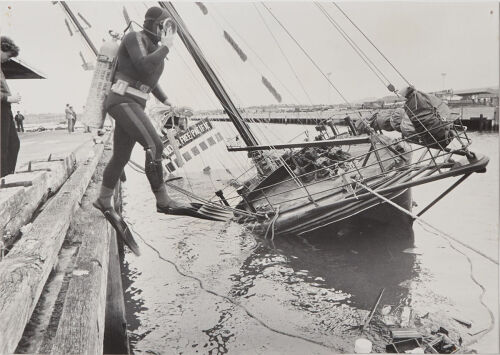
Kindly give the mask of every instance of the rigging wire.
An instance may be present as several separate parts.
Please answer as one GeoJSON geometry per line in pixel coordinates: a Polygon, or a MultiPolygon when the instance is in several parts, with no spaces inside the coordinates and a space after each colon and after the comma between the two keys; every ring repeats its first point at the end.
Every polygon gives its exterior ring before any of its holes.
{"type": "MultiPolygon", "coordinates": [[[[213,4],[212,8],[215,14],[221,18],[228,26],[242,41],[255,55],[264,66],[278,82],[290,95],[297,104],[299,101],[297,98],[279,78],[274,72],[266,63],[262,58],[249,44],[242,35],[239,34],[236,30],[230,23],[215,7],[213,4]]],[[[249,62],[254,65],[249,58],[249,62]]]]}
{"type": "MultiPolygon", "coordinates": [[[[270,140],[266,133],[266,131],[273,134],[272,130],[265,130],[258,125],[256,125],[253,129],[259,132],[261,136],[266,140],[264,141],[270,142],[270,140]]],[[[214,17],[211,17],[216,26],[217,26],[224,31],[224,28],[218,22],[214,17]]],[[[261,75],[255,65],[252,61],[249,61],[251,65],[254,70],[259,76],[261,75]]],[[[259,123],[252,117],[245,117],[246,119],[252,123],[259,123]]],[[[249,47],[250,47],[240,35],[233,29],[233,30],[245,43],[249,47]]],[[[232,28],[230,24],[229,24],[227,20],[225,20],[222,15],[218,14],[221,18],[223,18],[226,23],[232,28]]],[[[214,12],[217,13],[216,9],[214,12]]],[[[237,100],[240,101],[241,103],[241,100],[237,100]]]]}
{"type": "MultiPolygon", "coordinates": [[[[293,73],[303,91],[307,98],[310,104],[313,105],[312,100],[304,86],[297,73],[294,69],[291,63],[288,58],[285,54],[279,42],[271,30],[265,19],[255,3],[252,3],[258,14],[276,44],[287,63],[289,67],[293,73]]],[[[298,99],[297,102],[298,104],[298,99]]]]}
{"type": "MultiPolygon", "coordinates": [[[[233,99],[234,97],[234,103],[235,107],[242,107],[241,103],[242,101],[236,93],[232,90],[231,91],[231,86],[227,84],[222,75],[221,76],[222,71],[218,66],[216,61],[211,60],[210,62],[212,67],[213,72],[214,72],[221,83],[228,92],[233,99]]],[[[199,50],[204,52],[198,54],[198,55],[206,57],[206,55],[202,55],[202,53],[209,53],[209,52],[202,48],[201,49],[201,44],[198,44],[199,48],[199,50]]],[[[219,103],[227,110],[232,111],[227,107],[225,106],[223,102],[219,103]]]]}
{"type": "Polygon", "coordinates": [[[411,84],[401,73],[385,55],[381,51],[367,36],[351,19],[342,9],[337,3],[332,1],[332,3],[349,21],[363,36],[377,51],[387,62],[396,72],[410,87],[412,85],[411,84]]]}
{"type": "MultiPolygon", "coordinates": [[[[215,60],[215,62],[212,62],[213,67],[212,70],[214,74],[218,77],[221,84],[221,85],[224,84],[224,86],[229,91],[224,95],[229,95],[229,94],[238,101],[237,104],[234,104],[234,109],[235,107],[236,111],[238,106],[241,107],[241,100],[236,93],[234,93],[231,89],[229,85],[227,85],[220,74],[218,74],[222,72],[218,67],[215,60]]],[[[201,47],[199,48],[192,48],[192,50],[196,51],[198,56],[203,57],[201,47]]],[[[223,102],[221,102],[222,105],[226,111],[231,113],[232,112],[232,108],[227,108],[223,102]]],[[[233,112],[234,115],[237,112],[233,112]]]]}
{"type": "MultiPolygon", "coordinates": [[[[247,60],[251,67],[257,75],[257,77],[260,77],[262,75],[261,73],[253,61],[247,56],[246,62],[247,60]]],[[[228,34],[230,36],[228,33],[218,21],[213,17],[211,17],[214,22],[223,32],[228,34]]],[[[247,44],[246,43],[238,33],[229,25],[229,26],[238,37],[243,40],[244,43],[247,44]]],[[[219,16],[223,19],[222,15],[218,15],[219,16]]],[[[214,13],[215,13],[218,14],[217,13],[214,9],[214,13]]],[[[288,91],[286,88],[285,89],[288,91]]]]}
{"type": "Polygon", "coordinates": [[[86,34],[78,29],[79,25],[76,21],[78,21],[78,19],[72,13],[72,11],[67,2],[63,1],[58,2],[64,14],[64,16],[76,29],[73,30],[76,32],[80,32],[80,38],[83,42],[86,47],[93,53],[97,56],[97,50],[96,48],[90,40],[86,34]]]}
{"type": "MultiPolygon", "coordinates": [[[[213,100],[210,97],[203,88],[199,82],[189,66],[182,55],[179,51],[175,51],[179,56],[188,69],[195,80],[196,81],[197,81],[202,89],[203,92],[208,96],[209,100],[213,100]]],[[[236,165],[238,165],[240,164],[239,168],[243,170],[245,170],[244,165],[244,163],[236,161],[236,165]],[[240,166],[243,165],[243,167],[240,166]]],[[[141,28],[143,27],[135,21],[131,21],[130,24],[133,23],[134,23],[141,28]]],[[[192,191],[192,187],[191,183],[188,178],[188,182],[192,191]]]]}
{"type": "Polygon", "coordinates": [[[316,7],[322,12],[332,25],[342,36],[346,41],[360,57],[362,60],[368,67],[377,77],[381,81],[383,85],[387,87],[390,81],[384,74],[373,62],[359,46],[355,42],[341,27],[338,22],[336,22],[322,5],[321,3],[315,2],[316,7]]]}
{"type": "MultiPolygon", "coordinates": [[[[199,82],[184,58],[180,51],[175,51],[181,59],[184,64],[188,69],[190,73],[198,84],[199,84],[202,90],[212,102],[213,100],[206,92],[206,91],[199,82]]],[[[241,170],[245,170],[244,163],[242,163],[236,160],[235,164],[240,166],[238,166],[241,170]]],[[[192,185],[192,184],[187,174],[185,174],[191,191],[194,191],[192,185]]],[[[211,177],[210,176],[212,184],[214,187],[216,189],[213,181],[211,177]]],[[[134,21],[130,21],[135,23],[139,26],[142,27],[134,21]]],[[[232,159],[236,159],[233,155],[232,159]]],[[[221,103],[223,106],[224,107],[224,103],[221,103]]]]}
{"type": "MultiPolygon", "coordinates": [[[[214,106],[217,107],[217,105],[212,97],[207,93],[207,89],[203,87],[202,83],[198,79],[184,57],[184,55],[179,51],[175,51],[182,61],[187,68],[191,75],[198,84],[203,92],[208,98],[214,106]]],[[[219,124],[216,126],[225,132],[225,133],[229,132],[228,137],[234,136],[238,134],[234,127],[223,124],[219,124]]],[[[245,170],[245,162],[241,160],[241,155],[237,155],[229,154],[231,160],[243,171],[245,170]]]]}
{"type": "MultiPolygon", "coordinates": [[[[258,131],[261,135],[267,142],[271,141],[265,132],[267,132],[271,134],[280,141],[280,139],[273,131],[268,129],[266,130],[262,129],[260,125],[257,125],[253,128],[258,131]]],[[[230,24],[225,18],[214,9],[215,13],[225,21],[228,25],[243,41],[256,55],[262,62],[263,60],[259,56],[248,44],[245,40],[230,24]]],[[[257,120],[252,117],[246,117],[246,121],[247,120],[252,123],[258,123],[257,120]]],[[[215,24],[224,30],[220,24],[213,17],[212,19],[215,24]]],[[[250,60],[250,63],[253,67],[256,72],[260,75],[255,65],[250,60]]],[[[289,91],[286,86],[279,82],[284,86],[287,91],[289,91]]],[[[276,75],[268,68],[271,72],[276,78],[276,75]]],[[[265,126],[269,127],[269,125],[264,122],[265,126]]]]}
{"type": "MultiPolygon", "coordinates": [[[[188,69],[195,80],[200,86],[202,90],[207,96],[209,99],[209,100],[213,101],[213,99],[207,94],[205,90],[197,79],[196,77],[187,63],[180,51],[175,51],[181,59],[188,69]]],[[[239,168],[243,170],[245,170],[244,165],[244,163],[237,161],[236,160],[236,164],[239,165],[240,165],[239,168]],[[242,166],[243,164],[243,168],[241,168],[241,164],[242,166]]],[[[142,28],[142,26],[137,23],[138,22],[132,21],[130,21],[137,25],[142,28]]],[[[187,182],[190,183],[190,181],[187,182]]]]}
{"type": "Polygon", "coordinates": [[[295,43],[301,50],[304,54],[311,62],[314,66],[327,81],[334,89],[349,107],[353,106],[349,102],[335,85],[328,77],[319,66],[316,62],[307,52],[297,40],[283,24],[274,14],[264,3],[260,3],[271,15],[280,26],[288,35],[295,43]]]}

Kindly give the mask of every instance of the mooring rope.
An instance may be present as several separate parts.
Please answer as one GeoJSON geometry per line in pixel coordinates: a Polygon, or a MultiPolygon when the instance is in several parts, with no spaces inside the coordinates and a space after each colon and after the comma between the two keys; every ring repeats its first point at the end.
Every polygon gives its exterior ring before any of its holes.
{"type": "Polygon", "coordinates": [[[470,246],[435,227],[418,216],[409,211],[365,185],[358,181],[356,181],[357,184],[371,193],[385,202],[388,203],[402,212],[412,217],[423,226],[425,230],[437,236],[441,237],[447,241],[451,248],[466,257],[470,267],[470,273],[469,275],[474,284],[475,284],[482,290],[479,299],[481,305],[485,308],[489,315],[490,319],[490,323],[487,329],[481,333],[481,335],[467,343],[466,346],[472,345],[481,339],[493,329],[495,321],[494,314],[484,301],[484,296],[486,292],[486,288],[476,279],[473,273],[473,265],[472,261],[468,255],[458,249],[452,244],[451,240],[474,252],[497,265],[499,265],[498,261],[497,261],[471,246],[470,246]],[[425,228],[425,226],[433,230],[431,231],[425,228]]]}
{"type": "MultiPolygon", "coordinates": [[[[239,302],[227,296],[205,287],[203,281],[199,278],[193,275],[188,274],[181,270],[175,262],[163,256],[157,248],[142,237],[142,235],[133,228],[131,223],[128,223],[132,231],[152,250],[158,255],[158,258],[172,265],[178,274],[186,278],[196,281],[201,289],[207,293],[223,299],[235,306],[243,310],[248,316],[267,329],[275,333],[289,337],[303,340],[303,341],[324,347],[330,350],[337,350],[325,343],[320,341],[310,339],[300,335],[291,333],[277,329],[267,323],[249,310],[249,309],[239,302]]],[[[254,250],[257,246],[257,242],[254,248],[254,250]]]]}
{"type": "Polygon", "coordinates": [[[280,205],[277,205],[276,212],[275,210],[275,215],[272,220],[271,222],[270,222],[265,234],[265,238],[267,238],[268,233],[271,228],[271,241],[275,240],[274,239],[275,233],[275,223],[279,216],[280,209],[280,205]]]}

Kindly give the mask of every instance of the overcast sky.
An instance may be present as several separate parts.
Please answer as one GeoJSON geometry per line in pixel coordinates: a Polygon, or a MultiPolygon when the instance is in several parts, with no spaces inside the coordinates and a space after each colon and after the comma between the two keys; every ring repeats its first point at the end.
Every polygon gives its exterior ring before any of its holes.
{"type": "MultiPolygon", "coordinates": [[[[445,88],[464,89],[498,85],[498,17],[498,3],[486,2],[433,3],[429,2],[340,2],[340,6],[392,62],[395,66],[412,84],[424,91],[440,90],[445,88]]],[[[237,105],[244,106],[277,103],[261,82],[261,75],[265,76],[283,97],[283,103],[339,103],[343,100],[260,3],[241,3],[207,2],[208,15],[204,15],[193,2],[174,3],[177,9],[237,105]],[[244,63],[222,36],[224,29],[232,36],[248,57],[244,63]],[[294,70],[293,72],[260,16],[259,10],[294,70]]],[[[79,51],[90,61],[94,57],[77,35],[71,37],[64,23],[65,16],[60,6],[48,2],[0,2],[1,10],[0,31],[14,39],[21,49],[20,57],[47,75],[48,80],[10,80],[11,90],[22,94],[23,104],[13,107],[30,113],[61,112],[67,102],[79,110],[85,103],[92,73],[83,71],[79,51]]],[[[322,70],[349,101],[356,101],[363,98],[386,96],[388,92],[315,5],[311,2],[271,2],[265,4],[290,32],[322,70]]],[[[175,105],[189,105],[194,108],[219,108],[217,101],[178,37],[160,82],[175,105]]],[[[142,24],[146,6],[154,6],[154,2],[70,2],[69,6],[77,13],[81,13],[92,25],[89,34],[99,47],[109,28],[121,32],[126,25],[121,11],[125,5],[131,18],[142,24]]],[[[404,82],[395,72],[330,2],[321,3],[331,16],[381,70],[396,87],[404,86],[404,82]]]]}

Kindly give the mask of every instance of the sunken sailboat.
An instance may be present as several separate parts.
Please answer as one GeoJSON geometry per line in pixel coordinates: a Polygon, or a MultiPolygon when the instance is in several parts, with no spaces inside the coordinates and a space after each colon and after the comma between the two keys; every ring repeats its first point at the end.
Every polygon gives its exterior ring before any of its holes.
{"type": "MultiPolygon", "coordinates": [[[[313,140],[308,139],[298,143],[261,144],[248,124],[248,117],[243,117],[172,3],[158,2],[168,13],[177,33],[237,132],[239,145],[227,145],[227,154],[246,154],[252,163],[251,168],[229,182],[227,188],[216,191],[211,199],[203,199],[193,191],[189,191],[167,181],[170,187],[204,204],[204,214],[219,220],[235,219],[239,221],[252,223],[265,233],[272,231],[273,235],[294,235],[307,233],[356,216],[387,222],[396,221],[410,226],[415,216],[412,212],[412,187],[450,178],[458,178],[452,185],[419,212],[419,216],[426,211],[474,172],[485,172],[488,158],[470,151],[471,141],[464,126],[456,119],[449,119],[445,104],[436,98],[414,89],[411,85],[398,93],[392,84],[387,85],[388,89],[398,95],[404,103],[404,108],[375,113],[367,117],[358,112],[356,116],[344,118],[349,130],[343,132],[330,120],[324,120],[316,128],[321,134],[313,140]],[[388,135],[382,131],[398,131],[402,136],[388,135]]],[[[202,120],[188,127],[187,118],[192,114],[177,110],[160,111],[158,115],[165,146],[164,163],[167,172],[179,170],[192,159],[189,153],[219,145],[225,139],[209,120],[202,120]]],[[[279,102],[282,98],[264,75],[261,81],[279,102]]],[[[227,40],[243,60],[242,51],[233,38],[224,31],[227,40]]],[[[204,172],[210,174],[210,166],[201,166],[204,172]]],[[[132,21],[126,20],[129,28],[132,21]]]]}
{"type": "MultiPolygon", "coordinates": [[[[233,211],[244,220],[255,218],[266,231],[271,227],[275,235],[303,234],[358,215],[379,219],[401,214],[406,223],[411,224],[411,187],[447,178],[460,177],[457,181],[419,213],[424,212],[474,172],[484,172],[489,158],[473,153],[469,148],[471,142],[464,127],[446,119],[445,106],[442,102],[436,102],[434,97],[420,92],[410,87],[400,94],[406,98],[404,113],[393,112],[391,117],[384,119],[374,115],[368,119],[360,117],[355,125],[349,116],[345,118],[350,127],[348,134],[340,134],[331,122],[325,124],[330,130],[315,141],[286,144],[260,144],[213,70],[173,4],[168,2],[160,2],[161,6],[168,11],[177,28],[178,34],[244,142],[245,146],[227,148],[229,152],[246,151],[258,172],[253,178],[243,181],[236,191],[239,197],[233,205],[219,190],[217,197],[222,205],[233,211]],[[391,138],[382,133],[382,129],[402,132],[402,138],[391,138]],[[412,129],[404,131],[408,124],[412,129]],[[402,208],[395,209],[394,204],[402,208]]],[[[389,89],[395,92],[394,86],[389,85],[389,89]]]]}

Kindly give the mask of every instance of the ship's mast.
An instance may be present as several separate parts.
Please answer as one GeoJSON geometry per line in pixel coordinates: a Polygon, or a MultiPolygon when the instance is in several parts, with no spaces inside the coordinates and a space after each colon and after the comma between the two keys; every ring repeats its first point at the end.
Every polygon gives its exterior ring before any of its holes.
{"type": "Polygon", "coordinates": [[[98,51],[90,39],[82,25],[79,22],[79,21],[74,14],[65,1],[59,1],[59,2],[66,13],[67,13],[71,20],[77,28],[86,42],[87,44],[94,53],[97,57],[98,55],[98,51]]]}
{"type": "Polygon", "coordinates": [[[214,93],[221,103],[226,113],[236,128],[238,132],[247,146],[255,146],[259,144],[255,137],[225,90],[222,84],[204,56],[201,50],[187,28],[187,27],[171,2],[159,1],[160,6],[168,12],[177,26],[177,33],[196,63],[201,72],[209,84],[214,93]]]}

